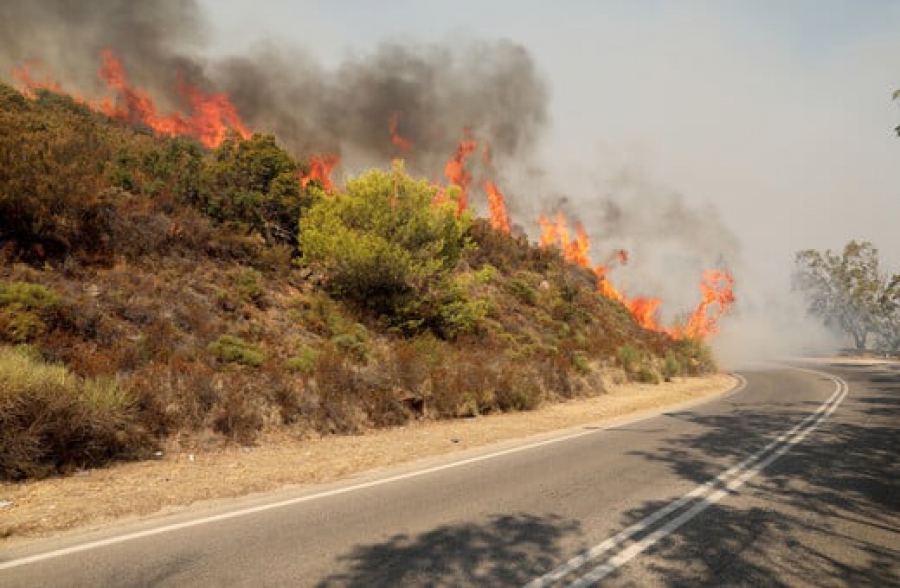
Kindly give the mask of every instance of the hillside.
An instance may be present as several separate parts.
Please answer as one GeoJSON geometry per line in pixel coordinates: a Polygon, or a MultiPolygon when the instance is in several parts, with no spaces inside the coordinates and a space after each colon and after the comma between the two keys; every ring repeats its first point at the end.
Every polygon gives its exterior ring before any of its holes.
{"type": "Polygon", "coordinates": [[[212,147],[195,139],[169,136],[114,119],[59,93],[37,90],[31,98],[0,84],[0,430],[0,479],[22,479],[148,455],[165,442],[204,446],[233,441],[250,444],[262,430],[280,429],[296,435],[346,433],[400,424],[416,418],[439,419],[535,408],[543,403],[601,393],[604,372],[648,382],[715,369],[707,348],[689,327],[673,333],[647,324],[653,313],[613,291],[610,282],[558,239],[535,244],[509,230],[509,222],[473,218],[458,187],[440,188],[428,180],[409,177],[400,161],[387,170],[372,170],[333,188],[320,160],[294,158],[272,136],[231,134],[212,147]]]}

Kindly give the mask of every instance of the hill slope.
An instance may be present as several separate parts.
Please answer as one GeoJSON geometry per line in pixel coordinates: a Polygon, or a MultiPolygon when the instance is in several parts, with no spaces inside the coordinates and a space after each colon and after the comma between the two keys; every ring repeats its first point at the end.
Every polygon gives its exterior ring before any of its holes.
{"type": "Polygon", "coordinates": [[[423,418],[447,418],[533,408],[545,402],[602,392],[599,375],[610,370],[644,381],[714,369],[704,345],[642,328],[623,304],[598,293],[593,271],[567,263],[556,248],[535,246],[457,210],[456,193],[439,194],[429,182],[409,177],[398,163],[390,170],[372,170],[327,194],[321,180],[310,180],[311,166],[283,151],[271,136],[231,137],[212,151],[189,139],[157,137],[145,130],[117,123],[61,95],[42,91],[32,100],[0,84],[0,430],[0,478],[19,479],[148,454],[168,438],[187,443],[250,442],[266,427],[296,432],[345,433],[423,418]]]}

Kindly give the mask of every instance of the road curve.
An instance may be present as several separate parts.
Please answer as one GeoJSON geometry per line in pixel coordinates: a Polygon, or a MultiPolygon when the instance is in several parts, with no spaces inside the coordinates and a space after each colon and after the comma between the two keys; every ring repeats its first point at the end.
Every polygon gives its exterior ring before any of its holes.
{"type": "Polygon", "coordinates": [[[900,585],[900,453],[896,434],[900,425],[900,364],[861,366],[833,364],[812,371],[772,366],[740,372],[747,384],[734,394],[688,409],[608,429],[585,428],[574,434],[423,462],[330,485],[231,502],[214,510],[146,521],[90,534],[30,544],[0,553],[0,586],[239,586],[554,585],[671,586],[723,585],[818,586],[900,585]]]}

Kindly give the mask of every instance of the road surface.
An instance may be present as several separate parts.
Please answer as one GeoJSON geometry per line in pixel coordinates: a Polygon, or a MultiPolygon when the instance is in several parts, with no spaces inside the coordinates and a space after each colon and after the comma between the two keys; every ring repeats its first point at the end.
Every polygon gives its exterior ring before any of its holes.
{"type": "Polygon", "coordinates": [[[31,544],[0,553],[0,586],[411,586],[426,585],[543,586],[600,584],[614,586],[900,586],[900,365],[859,366],[831,364],[810,371],[770,366],[739,372],[746,385],[731,394],[693,408],[607,429],[593,428],[416,463],[339,483],[230,502],[214,509],[111,528],[97,533],[31,544]]]}

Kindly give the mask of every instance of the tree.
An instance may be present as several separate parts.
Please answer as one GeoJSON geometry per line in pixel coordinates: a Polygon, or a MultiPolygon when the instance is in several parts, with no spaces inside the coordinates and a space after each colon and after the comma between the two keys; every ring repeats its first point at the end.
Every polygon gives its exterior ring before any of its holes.
{"type": "Polygon", "coordinates": [[[896,353],[900,352],[900,274],[895,274],[888,283],[880,299],[881,313],[876,317],[875,330],[878,336],[881,347],[886,351],[896,353]]]}
{"type": "Polygon", "coordinates": [[[214,151],[212,162],[208,163],[204,171],[205,192],[201,204],[207,214],[222,222],[237,222],[259,232],[270,242],[292,243],[299,217],[304,209],[311,205],[313,198],[307,191],[302,190],[297,176],[300,166],[276,142],[272,135],[255,135],[246,141],[232,136],[214,151]]]}
{"type": "Polygon", "coordinates": [[[430,315],[423,306],[447,285],[450,274],[456,267],[466,246],[470,220],[466,213],[457,219],[454,202],[433,203],[437,188],[425,180],[414,179],[404,173],[401,163],[389,171],[373,170],[347,182],[346,191],[320,198],[301,219],[298,243],[303,261],[322,275],[330,292],[395,323],[426,322],[430,315]]]}
{"type": "Polygon", "coordinates": [[[900,276],[895,276],[890,280],[879,270],[878,250],[870,242],[858,242],[854,240],[847,244],[840,255],[827,251],[806,250],[796,253],[794,279],[795,287],[805,293],[811,313],[822,318],[827,325],[835,327],[852,336],[857,349],[865,350],[870,333],[878,334],[882,340],[891,338],[890,332],[897,327],[897,311],[895,307],[900,303],[900,276]]]}

